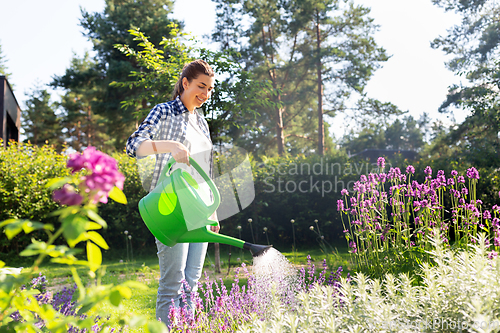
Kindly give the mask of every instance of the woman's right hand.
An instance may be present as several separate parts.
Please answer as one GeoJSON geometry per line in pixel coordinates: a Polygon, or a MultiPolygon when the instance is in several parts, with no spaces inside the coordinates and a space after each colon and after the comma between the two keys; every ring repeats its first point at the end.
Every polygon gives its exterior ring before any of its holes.
{"type": "Polygon", "coordinates": [[[190,166],[189,159],[190,155],[189,151],[185,145],[181,143],[177,142],[176,142],[171,152],[172,156],[176,162],[180,163],[184,163],[190,166]]]}

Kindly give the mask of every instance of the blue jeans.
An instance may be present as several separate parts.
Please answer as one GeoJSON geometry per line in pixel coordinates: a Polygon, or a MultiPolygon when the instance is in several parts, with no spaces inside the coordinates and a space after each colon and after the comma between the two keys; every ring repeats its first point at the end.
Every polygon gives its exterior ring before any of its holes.
{"type": "MultiPolygon", "coordinates": [[[[177,307],[186,305],[181,298],[184,287],[182,281],[186,279],[191,291],[197,291],[197,283],[201,276],[206,253],[208,245],[208,243],[179,243],[171,247],[169,247],[156,240],[156,244],[158,250],[157,254],[159,259],[160,275],[156,306],[156,318],[159,319],[168,326],[170,324],[169,315],[170,308],[173,304],[177,307]]],[[[190,293],[186,292],[188,306],[192,307],[190,293]]]]}

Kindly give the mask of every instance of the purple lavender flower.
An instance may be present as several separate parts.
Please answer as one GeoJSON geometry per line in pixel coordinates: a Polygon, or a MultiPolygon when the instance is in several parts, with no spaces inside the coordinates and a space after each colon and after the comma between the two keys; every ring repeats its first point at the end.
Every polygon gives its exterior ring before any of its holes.
{"type": "Polygon", "coordinates": [[[391,179],[399,179],[400,175],[401,177],[401,172],[399,168],[397,167],[395,168],[390,168],[390,169],[388,173],[388,178],[391,179]]]}
{"type": "Polygon", "coordinates": [[[384,169],[385,167],[385,158],[381,157],[380,156],[377,160],[377,164],[380,169],[384,169]]]}
{"type": "Polygon", "coordinates": [[[352,240],[349,244],[349,247],[352,248],[352,252],[355,253],[357,252],[357,247],[355,242],[353,241],[352,240]]]}
{"type": "Polygon", "coordinates": [[[344,210],[344,204],[342,199],[338,199],[337,202],[337,210],[340,212],[344,210]]]}
{"type": "Polygon", "coordinates": [[[456,170],[452,170],[451,172],[451,176],[455,177],[456,175],[457,177],[458,173],[456,170]]]}
{"type": "Polygon", "coordinates": [[[491,213],[487,210],[486,209],[483,213],[483,218],[485,219],[489,219],[487,220],[491,219],[491,213]]]}
{"type": "Polygon", "coordinates": [[[476,168],[472,167],[467,170],[467,177],[470,179],[474,179],[478,180],[480,177],[479,178],[479,173],[476,168]]]}
{"type": "Polygon", "coordinates": [[[464,176],[458,176],[457,181],[459,183],[465,183],[465,179],[464,176]]]}
{"type": "Polygon", "coordinates": [[[414,174],[415,173],[415,169],[412,165],[408,165],[406,169],[406,173],[410,174],[414,174]]]}
{"type": "Polygon", "coordinates": [[[346,189],[342,189],[341,191],[341,195],[347,195],[348,194],[348,190],[346,189]]]}
{"type": "Polygon", "coordinates": [[[432,174],[432,168],[429,166],[427,166],[424,171],[424,173],[428,175],[429,176],[433,175],[432,174]]]}
{"type": "Polygon", "coordinates": [[[386,181],[387,175],[384,173],[380,173],[379,176],[380,182],[383,183],[386,181]]]}

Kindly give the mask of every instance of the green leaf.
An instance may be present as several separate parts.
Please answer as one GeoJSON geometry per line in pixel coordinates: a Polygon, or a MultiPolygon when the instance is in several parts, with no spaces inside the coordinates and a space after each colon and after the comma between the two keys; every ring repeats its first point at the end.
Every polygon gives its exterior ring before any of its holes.
{"type": "MultiPolygon", "coordinates": [[[[89,209],[84,211],[90,219],[96,222],[103,227],[107,227],[107,224],[104,219],[103,219],[93,210],[89,209]]],[[[91,229],[86,229],[89,230],[91,229]]]]}
{"type": "Polygon", "coordinates": [[[138,328],[143,326],[146,325],[147,321],[147,319],[143,316],[134,315],[130,320],[128,324],[129,327],[132,328],[138,328]]]}
{"type": "Polygon", "coordinates": [[[109,193],[109,197],[115,201],[122,204],[127,204],[127,200],[125,195],[122,190],[121,190],[115,186],[109,193]]]}
{"type": "Polygon", "coordinates": [[[75,267],[72,267],[71,270],[73,277],[74,280],[77,285],[79,292],[79,299],[80,301],[84,299],[86,293],[85,288],[79,276],[75,267]]]}
{"type": "Polygon", "coordinates": [[[146,328],[146,332],[151,333],[167,333],[169,332],[165,324],[161,322],[157,321],[148,321],[146,328]]]}
{"type": "Polygon", "coordinates": [[[130,288],[144,290],[148,290],[149,288],[149,287],[142,283],[136,281],[130,280],[121,284],[122,286],[126,286],[130,288]]]}
{"type": "Polygon", "coordinates": [[[68,239],[67,241],[68,245],[72,248],[76,246],[79,243],[83,241],[88,240],[88,236],[87,233],[82,233],[75,239],[68,239]]]}
{"type": "Polygon", "coordinates": [[[100,266],[102,262],[102,256],[100,248],[93,243],[89,241],[87,241],[87,258],[89,263],[89,267],[91,271],[95,272],[100,266]]]}
{"type": "MultiPolygon", "coordinates": [[[[19,254],[22,256],[31,256],[40,254],[46,252],[48,248],[47,243],[46,243],[42,241],[38,241],[34,239],[32,239],[32,244],[28,245],[25,250],[24,250],[19,254]]],[[[55,246],[53,245],[49,247],[49,249],[55,248],[55,246]]]]}
{"type": "Polygon", "coordinates": [[[97,230],[102,229],[103,226],[97,223],[89,221],[90,222],[87,222],[85,229],[88,230],[97,230]]]}
{"type": "Polygon", "coordinates": [[[92,240],[93,242],[102,248],[107,250],[109,247],[103,237],[98,233],[94,231],[90,231],[88,232],[87,233],[88,239],[92,240]]]}
{"type": "Polygon", "coordinates": [[[119,290],[114,290],[110,293],[109,298],[109,299],[112,305],[117,306],[115,307],[119,306],[120,302],[121,302],[122,296],[119,290]]]}
{"type": "Polygon", "coordinates": [[[88,221],[82,217],[77,215],[70,215],[64,219],[62,224],[63,230],[63,235],[68,242],[70,246],[69,242],[75,240],[82,234],[86,231],[85,227],[88,221]]]}
{"type": "Polygon", "coordinates": [[[72,181],[72,178],[70,177],[60,177],[56,178],[53,178],[48,181],[46,185],[46,187],[47,187],[52,190],[62,187],[63,185],[72,181]]]}
{"type": "Polygon", "coordinates": [[[33,222],[28,220],[22,219],[9,219],[0,223],[0,227],[5,227],[5,233],[8,239],[10,240],[22,231],[28,234],[35,230],[44,229],[53,229],[53,226],[49,224],[48,225],[38,222],[33,222]]]}
{"type": "Polygon", "coordinates": [[[65,265],[74,265],[77,261],[78,260],[74,257],[64,257],[60,258],[55,258],[51,259],[51,262],[57,263],[65,265]]]}
{"type": "Polygon", "coordinates": [[[119,285],[115,287],[120,293],[121,296],[126,299],[130,299],[132,295],[132,291],[127,286],[121,285],[119,285]]]}

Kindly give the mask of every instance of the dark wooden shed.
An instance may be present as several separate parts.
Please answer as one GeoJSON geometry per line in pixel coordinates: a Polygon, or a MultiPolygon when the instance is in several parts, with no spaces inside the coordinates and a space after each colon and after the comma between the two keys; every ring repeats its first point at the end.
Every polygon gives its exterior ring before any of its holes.
{"type": "Polygon", "coordinates": [[[12,88],[8,82],[7,78],[4,76],[0,76],[0,138],[2,139],[5,147],[10,140],[13,140],[19,142],[21,123],[21,110],[13,92],[12,88]]]}

